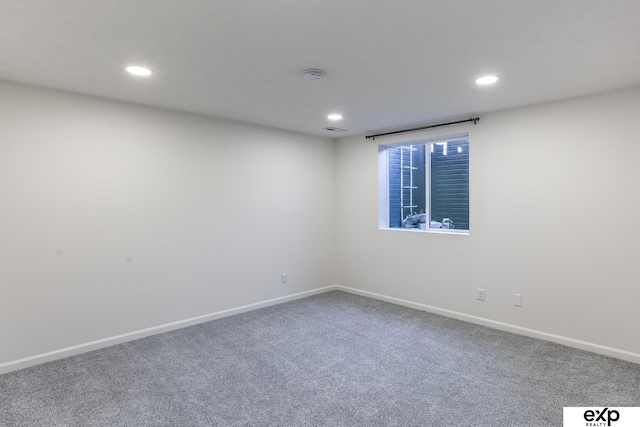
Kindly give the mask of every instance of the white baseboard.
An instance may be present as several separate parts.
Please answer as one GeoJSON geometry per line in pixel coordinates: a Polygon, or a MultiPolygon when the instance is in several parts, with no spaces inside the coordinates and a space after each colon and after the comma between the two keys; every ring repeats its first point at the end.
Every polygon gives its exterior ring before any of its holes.
{"type": "Polygon", "coordinates": [[[620,359],[640,364],[640,354],[605,346],[526,328],[479,317],[423,304],[353,288],[347,287],[340,285],[335,285],[335,289],[387,302],[433,313],[460,320],[526,336],[540,339],[620,359]]]}
{"type": "Polygon", "coordinates": [[[196,317],[102,339],[69,347],[0,364],[0,374],[2,374],[98,349],[190,326],[233,315],[314,295],[334,290],[338,290],[440,315],[509,332],[553,342],[580,349],[640,364],[640,354],[561,336],[496,321],[436,307],[384,295],[339,285],[328,286],[238,307],[196,317]]]}
{"type": "Polygon", "coordinates": [[[0,375],[5,373],[83,353],[106,347],[186,327],[237,314],[306,297],[336,289],[335,285],[315,289],[286,296],[272,299],[204,315],[119,335],[77,345],[4,363],[0,364],[0,375]]]}

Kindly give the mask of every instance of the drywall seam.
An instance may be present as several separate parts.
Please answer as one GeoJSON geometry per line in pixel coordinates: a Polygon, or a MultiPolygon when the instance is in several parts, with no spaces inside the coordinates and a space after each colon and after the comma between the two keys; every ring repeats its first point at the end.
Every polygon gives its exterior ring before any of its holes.
{"type": "Polygon", "coordinates": [[[134,340],[175,330],[225,317],[270,306],[330,291],[336,289],[336,285],[328,286],[285,296],[212,313],[178,321],[165,324],[106,338],[69,347],[8,362],[0,364],[0,374],[2,374],[40,364],[95,350],[134,340]]]}
{"type": "Polygon", "coordinates": [[[440,315],[496,329],[560,344],[624,360],[631,362],[640,364],[640,354],[575,339],[509,324],[475,316],[427,305],[402,299],[335,284],[334,289],[387,302],[440,315]]]}

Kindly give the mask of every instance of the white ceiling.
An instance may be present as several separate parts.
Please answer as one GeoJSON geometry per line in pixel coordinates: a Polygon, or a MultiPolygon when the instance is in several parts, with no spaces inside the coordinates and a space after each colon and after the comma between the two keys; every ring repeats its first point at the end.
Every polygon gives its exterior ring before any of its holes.
{"type": "Polygon", "coordinates": [[[341,136],[320,129],[332,125],[347,129],[350,134],[420,123],[640,85],[640,0],[320,0],[0,0],[0,79],[29,83],[42,86],[277,127],[316,135],[341,136]],[[122,68],[128,64],[145,64],[155,71],[154,77],[145,80],[127,75],[122,68]],[[324,82],[304,83],[302,70],[319,67],[327,73],[324,82]],[[486,73],[497,73],[502,80],[493,87],[477,87],[472,80],[486,73]],[[341,112],[345,119],[336,124],[325,119],[330,112],[341,112]]]}

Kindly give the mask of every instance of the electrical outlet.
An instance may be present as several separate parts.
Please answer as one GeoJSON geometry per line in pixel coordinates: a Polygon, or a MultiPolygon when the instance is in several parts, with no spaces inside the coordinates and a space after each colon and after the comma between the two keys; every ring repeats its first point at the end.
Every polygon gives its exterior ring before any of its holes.
{"type": "Polygon", "coordinates": [[[281,276],[281,283],[285,284],[288,283],[288,273],[282,273],[281,276]]]}
{"type": "Polygon", "coordinates": [[[479,288],[477,290],[477,299],[481,301],[485,301],[485,289],[479,288]]]}
{"type": "Polygon", "coordinates": [[[520,294],[513,294],[513,305],[518,307],[522,307],[522,295],[520,294]]]}

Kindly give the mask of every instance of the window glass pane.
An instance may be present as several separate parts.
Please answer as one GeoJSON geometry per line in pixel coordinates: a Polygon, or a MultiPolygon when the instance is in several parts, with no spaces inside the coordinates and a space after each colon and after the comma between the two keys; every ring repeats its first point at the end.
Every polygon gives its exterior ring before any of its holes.
{"type": "Polygon", "coordinates": [[[426,150],[424,144],[409,145],[389,147],[389,228],[426,228],[427,219],[426,210],[426,190],[425,169],[426,161],[425,154],[426,150]]]}
{"type": "Polygon", "coordinates": [[[469,230],[469,143],[468,139],[459,140],[433,144],[430,162],[430,194],[431,228],[454,228],[460,230],[469,230]]]}

